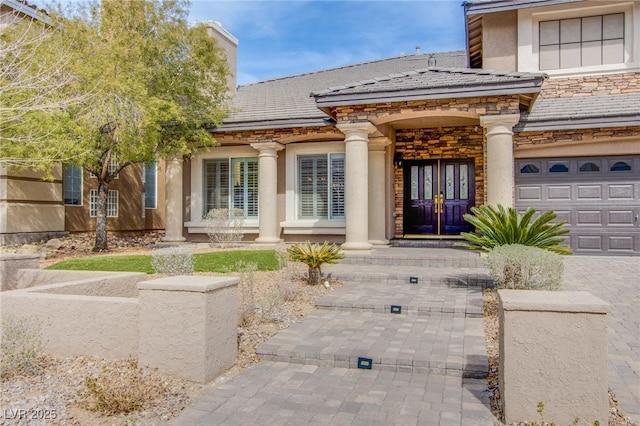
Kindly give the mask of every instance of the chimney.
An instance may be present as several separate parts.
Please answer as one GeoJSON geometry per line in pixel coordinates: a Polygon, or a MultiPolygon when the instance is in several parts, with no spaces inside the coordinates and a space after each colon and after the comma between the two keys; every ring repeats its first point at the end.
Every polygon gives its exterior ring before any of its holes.
{"type": "Polygon", "coordinates": [[[420,45],[416,45],[416,53],[414,54],[419,55],[420,55],[421,51],[420,53],[420,45]]]}
{"type": "Polygon", "coordinates": [[[228,84],[229,88],[232,93],[236,92],[237,80],[237,55],[238,39],[236,38],[223,27],[220,22],[214,21],[206,21],[206,22],[201,23],[207,27],[207,34],[216,39],[225,54],[230,74],[228,80],[228,84]]]}

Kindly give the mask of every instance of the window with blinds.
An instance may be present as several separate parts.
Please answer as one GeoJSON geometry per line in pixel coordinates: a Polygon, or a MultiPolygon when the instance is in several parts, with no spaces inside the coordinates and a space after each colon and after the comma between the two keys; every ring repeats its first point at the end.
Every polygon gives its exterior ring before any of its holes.
{"type": "Polygon", "coordinates": [[[298,157],[298,184],[299,206],[298,213],[300,218],[325,219],[340,219],[345,217],[345,193],[344,177],[345,165],[344,154],[325,154],[321,155],[307,155],[298,157]]]}
{"type": "Polygon", "coordinates": [[[204,207],[203,216],[212,209],[238,209],[242,211],[245,218],[258,216],[258,163],[257,158],[233,158],[231,159],[205,160],[203,164],[204,182],[204,207]]]}

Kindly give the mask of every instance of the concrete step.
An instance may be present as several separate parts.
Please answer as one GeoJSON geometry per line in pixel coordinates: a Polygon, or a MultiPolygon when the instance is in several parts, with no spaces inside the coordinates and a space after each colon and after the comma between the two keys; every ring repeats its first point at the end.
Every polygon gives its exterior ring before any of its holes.
{"type": "Polygon", "coordinates": [[[476,378],[487,377],[488,365],[482,318],[468,318],[445,313],[428,316],[400,314],[381,314],[370,312],[353,312],[334,310],[318,310],[308,315],[304,321],[293,325],[259,346],[257,352],[262,360],[333,367],[374,369],[379,370],[413,372],[476,378]]]}
{"type": "Polygon", "coordinates": [[[317,308],[351,311],[358,311],[388,314],[395,312],[424,316],[436,315],[445,313],[457,316],[478,318],[483,316],[483,308],[482,287],[462,285],[430,285],[420,280],[418,284],[409,284],[405,282],[386,283],[373,285],[369,282],[352,282],[317,300],[316,304],[317,308]]]}

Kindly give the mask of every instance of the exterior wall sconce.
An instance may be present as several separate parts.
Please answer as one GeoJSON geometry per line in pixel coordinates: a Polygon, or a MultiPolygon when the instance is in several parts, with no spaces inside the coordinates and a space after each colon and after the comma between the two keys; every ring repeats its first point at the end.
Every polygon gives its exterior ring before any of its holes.
{"type": "Polygon", "coordinates": [[[393,161],[395,166],[399,168],[402,167],[403,161],[402,154],[398,153],[395,153],[393,161]]]}

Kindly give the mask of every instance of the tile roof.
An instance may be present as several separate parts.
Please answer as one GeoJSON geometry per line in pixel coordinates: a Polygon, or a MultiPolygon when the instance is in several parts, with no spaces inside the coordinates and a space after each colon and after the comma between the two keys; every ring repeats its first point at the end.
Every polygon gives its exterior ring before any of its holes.
{"type": "MultiPolygon", "coordinates": [[[[270,128],[312,125],[325,125],[329,117],[317,107],[315,100],[310,96],[311,92],[342,85],[346,82],[363,80],[427,67],[430,54],[421,55],[408,55],[297,75],[240,86],[233,100],[236,111],[224,120],[223,130],[270,128]]],[[[466,67],[466,53],[462,51],[433,53],[437,66],[448,67],[466,67]]]]}
{"type": "Polygon", "coordinates": [[[514,129],[518,131],[524,131],[605,127],[632,126],[640,126],[640,93],[590,96],[577,96],[565,98],[552,98],[538,99],[530,112],[522,115],[520,123],[514,129]]]}

